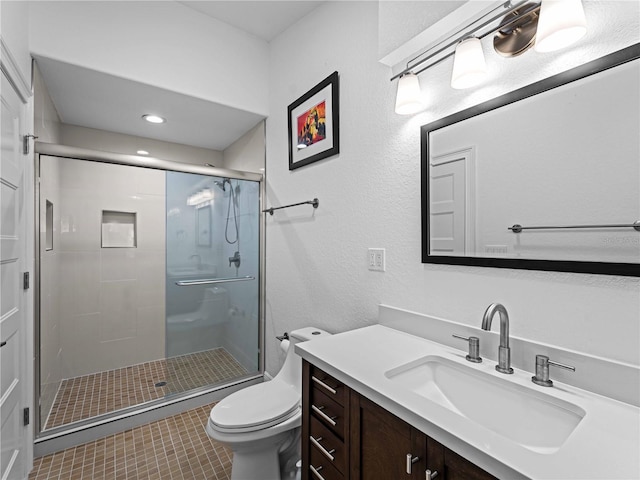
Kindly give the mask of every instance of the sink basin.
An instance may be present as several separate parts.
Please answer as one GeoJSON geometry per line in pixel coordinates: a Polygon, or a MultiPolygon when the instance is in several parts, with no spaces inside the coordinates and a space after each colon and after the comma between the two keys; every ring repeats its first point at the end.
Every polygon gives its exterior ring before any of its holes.
{"type": "Polygon", "coordinates": [[[534,390],[469,366],[459,364],[444,357],[432,355],[395,368],[386,372],[385,376],[392,382],[444,407],[453,412],[535,452],[546,454],[554,453],[560,448],[585,416],[585,411],[576,405],[534,390]]]}

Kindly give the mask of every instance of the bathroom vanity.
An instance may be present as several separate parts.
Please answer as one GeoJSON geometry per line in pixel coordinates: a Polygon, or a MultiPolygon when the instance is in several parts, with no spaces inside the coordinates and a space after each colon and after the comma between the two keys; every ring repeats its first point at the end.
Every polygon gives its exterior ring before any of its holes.
{"type": "MultiPolygon", "coordinates": [[[[296,352],[303,357],[303,420],[302,437],[303,479],[315,480],[348,479],[368,480],[437,479],[588,479],[640,478],[640,410],[637,406],[561,382],[559,370],[552,371],[555,386],[547,388],[532,383],[534,354],[531,368],[522,369],[518,364],[523,348],[518,341],[513,375],[506,375],[495,371],[497,355],[487,353],[497,347],[497,332],[479,332],[483,362],[474,364],[465,359],[467,352],[423,337],[383,325],[367,327],[296,345],[296,352]]],[[[453,333],[472,328],[451,322],[453,333]]],[[[624,383],[627,374],[623,372],[615,378],[624,383]]]]}
{"type": "Polygon", "coordinates": [[[364,480],[387,479],[411,479],[488,480],[496,478],[412,426],[310,363],[303,361],[303,429],[302,434],[303,466],[303,480],[331,480],[352,479],[364,480]]]}

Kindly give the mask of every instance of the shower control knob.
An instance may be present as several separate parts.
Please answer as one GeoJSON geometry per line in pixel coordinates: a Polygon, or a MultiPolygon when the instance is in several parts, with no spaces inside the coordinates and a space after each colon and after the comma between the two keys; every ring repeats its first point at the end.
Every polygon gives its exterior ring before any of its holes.
{"type": "Polygon", "coordinates": [[[240,252],[238,251],[236,251],[232,257],[229,257],[229,266],[230,268],[232,263],[236,265],[234,266],[239,269],[241,262],[240,252]]]}

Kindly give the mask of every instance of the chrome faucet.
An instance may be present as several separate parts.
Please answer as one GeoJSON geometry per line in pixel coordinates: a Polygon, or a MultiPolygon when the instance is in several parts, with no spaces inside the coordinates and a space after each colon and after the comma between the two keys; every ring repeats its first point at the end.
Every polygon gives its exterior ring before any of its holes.
{"type": "Polygon", "coordinates": [[[493,317],[497,311],[500,316],[500,345],[498,351],[498,365],[494,368],[498,371],[505,374],[511,374],[514,372],[510,365],[509,329],[509,319],[508,314],[504,306],[498,303],[492,303],[487,309],[484,314],[482,322],[482,329],[490,332],[493,317]]]}

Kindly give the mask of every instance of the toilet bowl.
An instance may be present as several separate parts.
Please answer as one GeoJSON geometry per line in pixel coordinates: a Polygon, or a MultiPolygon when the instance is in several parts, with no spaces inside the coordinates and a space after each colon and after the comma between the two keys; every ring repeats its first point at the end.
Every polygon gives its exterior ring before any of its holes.
{"type": "Polygon", "coordinates": [[[245,388],[230,395],[215,405],[211,411],[206,428],[207,433],[211,438],[224,444],[233,451],[233,459],[231,480],[271,480],[294,479],[297,470],[296,463],[300,457],[300,449],[302,360],[294,351],[294,345],[299,342],[320,338],[332,334],[316,328],[308,327],[291,332],[286,358],[281,370],[272,380],[245,388]]]}

